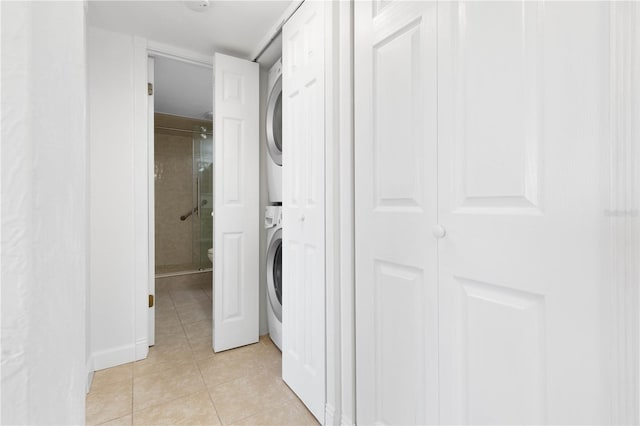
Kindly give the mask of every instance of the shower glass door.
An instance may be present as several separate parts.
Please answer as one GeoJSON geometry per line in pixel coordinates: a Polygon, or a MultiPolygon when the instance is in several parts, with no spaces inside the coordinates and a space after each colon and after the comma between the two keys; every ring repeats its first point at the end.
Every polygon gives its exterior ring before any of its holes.
{"type": "Polygon", "coordinates": [[[193,131],[193,177],[194,181],[193,190],[193,205],[198,207],[192,222],[193,230],[192,248],[193,254],[193,260],[199,270],[212,269],[212,264],[208,257],[208,250],[213,247],[213,219],[212,215],[213,209],[213,145],[212,128],[203,126],[194,126],[193,131]]]}

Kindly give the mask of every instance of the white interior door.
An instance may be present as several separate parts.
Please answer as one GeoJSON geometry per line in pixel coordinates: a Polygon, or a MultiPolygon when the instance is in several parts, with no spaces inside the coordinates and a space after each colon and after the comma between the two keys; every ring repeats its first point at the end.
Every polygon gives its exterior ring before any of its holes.
{"type": "Polygon", "coordinates": [[[422,424],[438,421],[434,415],[437,402],[437,333],[437,243],[431,234],[431,228],[436,222],[436,136],[436,5],[431,2],[355,2],[355,97],[356,290],[356,342],[357,412],[359,424],[422,424]]]}
{"type": "Polygon", "coordinates": [[[325,294],[324,145],[324,2],[305,2],[283,28],[283,266],[283,378],[321,423],[324,418],[325,386],[325,294]]]}
{"type": "MultiPolygon", "coordinates": [[[[155,182],[154,172],[155,168],[154,147],[155,132],[154,127],[154,114],[155,110],[154,105],[154,92],[152,90],[148,97],[148,131],[147,135],[148,139],[148,186],[149,208],[148,245],[149,258],[148,285],[149,296],[154,299],[154,303],[149,307],[148,330],[148,345],[151,346],[155,345],[155,194],[154,190],[155,182]]],[[[154,57],[148,57],[147,70],[148,82],[153,88],[154,80],[154,57]]]]}
{"type": "Polygon", "coordinates": [[[604,41],[608,41],[606,3],[482,2],[439,3],[438,36],[438,170],[438,215],[447,235],[439,241],[440,382],[441,424],[605,424],[605,394],[603,348],[601,341],[602,307],[601,268],[602,264],[599,154],[606,110],[601,108],[607,57],[604,41]]]}
{"type": "Polygon", "coordinates": [[[357,413],[360,424],[607,424],[605,350],[602,340],[602,254],[603,229],[599,156],[607,109],[603,105],[607,66],[608,16],[606,3],[485,2],[441,2],[434,4],[371,1],[355,3],[356,263],[357,413]]]}
{"type": "Polygon", "coordinates": [[[259,338],[259,174],[259,89],[259,64],[217,53],[214,57],[214,169],[215,206],[214,225],[214,266],[213,349],[217,352],[257,342],[259,338]]]}

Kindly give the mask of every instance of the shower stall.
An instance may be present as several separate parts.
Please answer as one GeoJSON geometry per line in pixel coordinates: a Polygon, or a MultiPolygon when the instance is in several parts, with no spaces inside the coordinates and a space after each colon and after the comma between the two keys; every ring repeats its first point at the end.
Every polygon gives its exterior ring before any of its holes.
{"type": "Polygon", "coordinates": [[[208,257],[208,251],[213,245],[213,142],[211,121],[204,121],[155,113],[155,156],[154,160],[155,202],[155,271],[156,277],[208,271],[213,267],[208,257]]]}

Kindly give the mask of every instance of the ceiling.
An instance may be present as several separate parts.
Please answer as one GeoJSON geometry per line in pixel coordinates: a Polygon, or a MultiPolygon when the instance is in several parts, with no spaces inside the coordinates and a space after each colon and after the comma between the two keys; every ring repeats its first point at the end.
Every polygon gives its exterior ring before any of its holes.
{"type": "Polygon", "coordinates": [[[154,41],[168,44],[210,57],[216,51],[248,59],[260,47],[260,43],[270,30],[274,27],[292,2],[288,1],[235,1],[211,1],[210,7],[205,12],[196,12],[188,8],[185,1],[89,1],[88,21],[90,25],[113,31],[138,35],[154,41]]]}
{"type": "Polygon", "coordinates": [[[213,82],[212,69],[207,67],[192,64],[159,56],[154,58],[154,99],[155,111],[185,117],[211,120],[205,114],[213,110],[213,82]]]}
{"type": "MultiPolygon", "coordinates": [[[[211,1],[209,8],[203,12],[197,12],[188,8],[185,1],[89,1],[88,21],[90,25],[121,33],[138,35],[147,39],[211,57],[215,51],[251,60],[270,30],[277,25],[292,1],[211,1]]],[[[212,111],[213,81],[211,68],[170,59],[155,55],[154,79],[155,111],[192,118],[203,119],[208,111],[212,111]]],[[[268,67],[275,62],[281,53],[281,37],[265,50],[259,61],[264,66],[268,67]]]]}

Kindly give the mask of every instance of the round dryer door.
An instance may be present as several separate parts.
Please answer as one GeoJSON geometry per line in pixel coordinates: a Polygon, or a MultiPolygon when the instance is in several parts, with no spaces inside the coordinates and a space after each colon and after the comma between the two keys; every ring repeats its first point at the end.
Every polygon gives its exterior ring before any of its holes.
{"type": "Polygon", "coordinates": [[[266,127],[266,136],[268,152],[273,162],[281,166],[282,164],[282,77],[279,77],[270,92],[267,104],[266,127]]]}
{"type": "Polygon", "coordinates": [[[278,321],[282,322],[282,229],[278,229],[274,234],[270,242],[267,253],[267,278],[268,298],[273,311],[278,321]]]}

